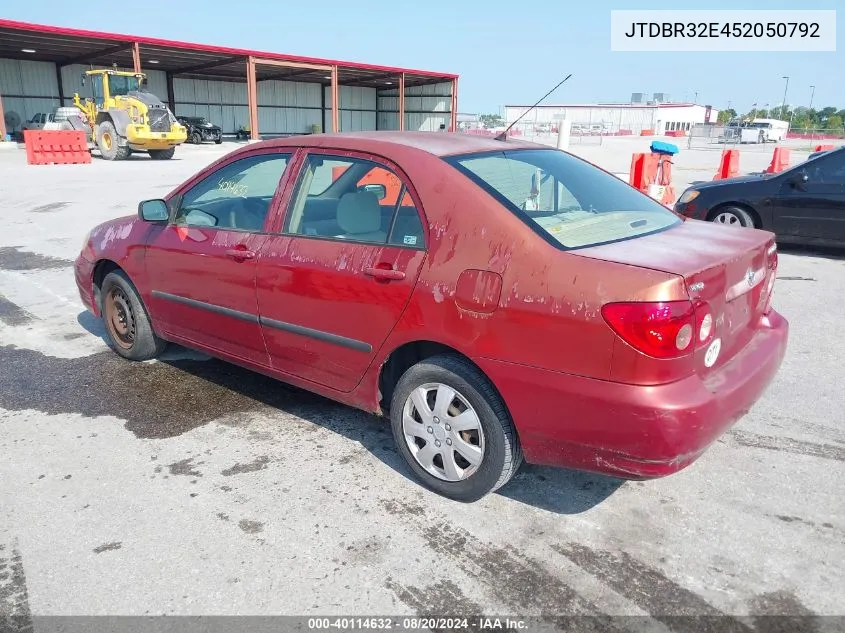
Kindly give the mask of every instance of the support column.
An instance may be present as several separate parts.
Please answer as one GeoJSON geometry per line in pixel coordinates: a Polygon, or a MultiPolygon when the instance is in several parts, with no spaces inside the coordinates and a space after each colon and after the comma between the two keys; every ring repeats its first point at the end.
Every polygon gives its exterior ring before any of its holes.
{"type": "Polygon", "coordinates": [[[56,74],[57,86],[59,94],[59,98],[60,106],[65,106],[65,98],[63,86],[62,72],[62,68],[59,64],[55,64],[55,70],[56,74]]]}
{"type": "Polygon", "coordinates": [[[140,52],[139,45],[137,41],[132,44],[132,50],[134,73],[141,73],[142,71],[140,52]]]}
{"type": "Polygon", "coordinates": [[[6,130],[4,117],[3,104],[2,94],[0,94],[0,141],[4,140],[7,132],[6,130]]]}
{"type": "Polygon", "coordinates": [[[399,75],[398,102],[399,131],[405,131],[405,74],[404,72],[399,75]]]}
{"type": "Polygon", "coordinates": [[[251,56],[247,60],[247,90],[249,113],[250,136],[252,140],[260,140],[258,125],[257,87],[256,76],[256,67],[255,58],[251,56]]]}
{"type": "Polygon", "coordinates": [[[340,131],[339,110],[339,94],[338,71],[337,65],[332,65],[331,72],[331,90],[332,112],[332,132],[336,133],[340,131]]]}
{"type": "Polygon", "coordinates": [[[456,76],[452,81],[451,113],[450,131],[455,132],[457,131],[458,90],[458,80],[456,76]]]}
{"type": "Polygon", "coordinates": [[[175,96],[173,78],[173,74],[170,72],[166,72],[166,86],[167,94],[168,106],[173,114],[175,115],[176,108],[175,107],[175,96]]]}
{"type": "Polygon", "coordinates": [[[321,90],[321,115],[320,126],[321,132],[327,132],[326,119],[326,94],[325,87],[322,83],[320,86],[321,90]]]}

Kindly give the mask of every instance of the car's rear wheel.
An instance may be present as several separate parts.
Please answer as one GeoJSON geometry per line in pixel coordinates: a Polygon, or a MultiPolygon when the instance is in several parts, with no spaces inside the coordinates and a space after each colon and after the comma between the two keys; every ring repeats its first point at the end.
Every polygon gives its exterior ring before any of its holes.
{"type": "Polygon", "coordinates": [[[429,488],[449,498],[466,502],[477,500],[507,483],[522,463],[522,455],[514,425],[501,398],[484,374],[468,360],[456,355],[441,355],[429,358],[409,368],[397,383],[392,400],[390,414],[393,434],[399,450],[418,479],[429,488]]]}
{"type": "Polygon", "coordinates": [[[139,361],[149,360],[160,355],[166,347],[167,343],[156,335],[153,330],[145,308],[134,286],[122,271],[113,271],[104,278],[101,288],[101,312],[108,339],[117,353],[127,359],[139,361]]]}
{"type": "Polygon", "coordinates": [[[710,221],[719,224],[730,226],[752,228],[754,227],[754,222],[752,216],[744,209],[734,206],[729,206],[717,209],[710,215],[710,221]]]}
{"type": "Polygon", "coordinates": [[[200,133],[198,132],[193,132],[190,137],[192,145],[193,144],[201,144],[202,142],[202,137],[200,133]]]}

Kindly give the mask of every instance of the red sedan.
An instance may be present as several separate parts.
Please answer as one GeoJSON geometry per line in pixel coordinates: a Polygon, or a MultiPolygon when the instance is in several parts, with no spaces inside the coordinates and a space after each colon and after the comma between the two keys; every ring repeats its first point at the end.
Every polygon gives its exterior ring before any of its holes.
{"type": "Polygon", "coordinates": [[[166,199],[142,201],[137,216],[118,219],[93,228],[76,263],[76,279],[84,305],[103,320],[115,351],[129,360],[151,360],[173,341],[388,418],[400,451],[419,480],[444,496],[473,501],[508,482],[523,461],[588,470],[630,478],[656,478],[685,468],[746,412],[762,394],[781,364],[787,346],[788,324],[770,305],[778,261],[773,234],[758,230],[735,231],[678,216],[610,174],[565,152],[524,142],[451,134],[378,132],[294,137],[254,144],[223,157],[174,190],[166,199]]]}

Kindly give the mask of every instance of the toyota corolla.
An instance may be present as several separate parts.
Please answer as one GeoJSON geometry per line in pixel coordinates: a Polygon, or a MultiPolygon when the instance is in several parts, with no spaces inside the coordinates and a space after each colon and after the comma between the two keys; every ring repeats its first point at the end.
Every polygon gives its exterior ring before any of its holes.
{"type": "Polygon", "coordinates": [[[107,222],[92,229],[76,262],[76,278],[83,303],[102,320],[115,352],[134,361],[154,359],[172,341],[390,419],[398,450],[418,479],[442,495],[472,502],[506,483],[524,461],[635,478],[661,477],[688,466],[759,399],[780,366],[787,346],[788,322],[770,306],[778,261],[773,234],[760,230],[727,231],[710,223],[681,218],[619,179],[567,153],[539,145],[456,134],[377,132],[293,137],[254,144],[223,157],[161,199],[141,201],[137,215],[107,222]]]}

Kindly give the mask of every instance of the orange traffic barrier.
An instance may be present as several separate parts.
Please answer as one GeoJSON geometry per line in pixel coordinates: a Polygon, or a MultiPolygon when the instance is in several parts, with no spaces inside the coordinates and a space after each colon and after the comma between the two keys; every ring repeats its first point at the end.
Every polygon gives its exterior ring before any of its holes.
{"type": "Polygon", "coordinates": [[[642,191],[647,191],[650,184],[654,184],[657,177],[657,173],[659,160],[659,155],[651,153],[635,153],[632,157],[632,161],[629,176],[629,184],[642,191]]]}
{"type": "Polygon", "coordinates": [[[765,171],[765,173],[780,173],[789,167],[790,159],[790,152],[789,148],[781,147],[775,147],[771,164],[765,171]]]}
{"type": "Polygon", "coordinates": [[[817,145],[814,150],[815,152],[824,151],[829,151],[835,149],[835,146],[831,144],[826,144],[828,145],[817,145]]]}
{"type": "Polygon", "coordinates": [[[672,207],[676,201],[675,190],[672,184],[672,178],[671,169],[672,163],[671,156],[667,155],[659,155],[658,167],[655,176],[655,181],[658,186],[662,187],[662,196],[657,200],[667,206],[672,207]]]}
{"type": "Polygon", "coordinates": [[[85,132],[79,131],[53,130],[49,131],[37,130],[24,130],[24,139],[28,164],[34,165],[53,164],[82,164],[91,163],[91,154],[88,146],[85,132]]]}
{"type": "Polygon", "coordinates": [[[739,173],[739,149],[725,149],[722,154],[719,170],[715,175],[713,180],[717,180],[731,178],[737,176],[739,173]]]}
{"type": "Polygon", "coordinates": [[[665,132],[665,136],[672,137],[682,137],[686,136],[686,134],[685,130],[671,130],[665,132]]]}
{"type": "Polygon", "coordinates": [[[644,129],[640,131],[640,136],[653,136],[655,131],[653,130],[655,129],[644,129]]]}

